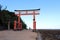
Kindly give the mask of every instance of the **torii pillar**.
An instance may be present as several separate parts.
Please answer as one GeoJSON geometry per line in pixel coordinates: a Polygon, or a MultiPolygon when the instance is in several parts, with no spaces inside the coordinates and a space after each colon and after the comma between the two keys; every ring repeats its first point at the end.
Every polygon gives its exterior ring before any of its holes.
{"type": "Polygon", "coordinates": [[[36,30],[36,24],[35,15],[35,11],[33,11],[33,30],[36,30]]]}
{"type": "Polygon", "coordinates": [[[20,20],[21,15],[19,11],[18,18],[18,28],[16,29],[22,30],[22,24],[20,20]]]}

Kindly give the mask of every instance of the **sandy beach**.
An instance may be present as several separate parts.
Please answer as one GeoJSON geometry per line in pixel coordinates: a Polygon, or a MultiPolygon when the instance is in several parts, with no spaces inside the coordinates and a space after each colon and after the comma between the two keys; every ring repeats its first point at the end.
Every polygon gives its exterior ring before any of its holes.
{"type": "Polygon", "coordinates": [[[0,31],[0,40],[36,40],[37,35],[38,34],[29,30],[16,31],[10,30],[6,30],[4,31],[0,31]]]}

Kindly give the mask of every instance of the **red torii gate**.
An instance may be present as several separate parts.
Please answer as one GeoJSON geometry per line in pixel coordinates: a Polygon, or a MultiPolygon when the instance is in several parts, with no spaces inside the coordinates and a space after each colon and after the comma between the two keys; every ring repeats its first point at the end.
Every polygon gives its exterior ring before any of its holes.
{"type": "Polygon", "coordinates": [[[15,10],[15,11],[20,13],[15,15],[19,16],[18,17],[18,28],[16,28],[16,19],[14,22],[14,30],[18,29],[21,30],[22,28],[22,23],[20,21],[20,17],[23,15],[33,15],[33,30],[36,30],[36,24],[35,15],[39,15],[39,12],[37,12],[41,9],[33,9],[29,10],[15,10]],[[21,13],[22,12],[24,13],[21,13]]]}

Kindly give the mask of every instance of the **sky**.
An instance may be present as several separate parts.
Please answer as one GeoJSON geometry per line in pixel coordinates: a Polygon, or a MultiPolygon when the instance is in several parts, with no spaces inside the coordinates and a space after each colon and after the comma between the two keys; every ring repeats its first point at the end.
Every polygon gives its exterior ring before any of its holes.
{"type": "MultiPolygon", "coordinates": [[[[0,4],[4,6],[3,7],[7,6],[7,10],[14,12],[16,12],[13,10],[19,10],[32,9],[36,9],[40,8],[39,14],[40,13],[39,15],[36,15],[36,22],[37,26],[36,24],[36,29],[60,29],[60,0],[0,0],[0,4]]],[[[33,16],[27,16],[29,15],[25,16],[21,16],[22,20],[27,24],[27,28],[30,28],[28,27],[33,28],[33,16]]]]}

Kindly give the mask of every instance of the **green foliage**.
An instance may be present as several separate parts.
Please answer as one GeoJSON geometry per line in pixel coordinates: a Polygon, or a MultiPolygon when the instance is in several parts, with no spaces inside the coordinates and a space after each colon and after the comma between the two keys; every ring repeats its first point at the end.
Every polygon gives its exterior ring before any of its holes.
{"type": "MultiPolygon", "coordinates": [[[[0,13],[0,26],[4,26],[7,30],[8,26],[8,21],[10,21],[10,28],[13,29],[14,25],[13,24],[15,19],[17,22],[17,17],[14,12],[10,12],[7,10],[1,10],[0,13]]],[[[23,27],[21,28],[26,29],[26,25],[22,20],[21,18],[22,26],[23,27]]]]}
{"type": "Polygon", "coordinates": [[[22,23],[22,27],[23,29],[27,29],[26,26],[26,25],[22,20],[20,17],[22,23]]]}
{"type": "MultiPolygon", "coordinates": [[[[3,8],[3,6],[0,4],[0,26],[2,26],[0,28],[2,27],[2,28],[7,29],[8,28],[8,21],[10,21],[10,28],[13,29],[14,26],[13,24],[14,24],[14,20],[16,20],[17,21],[18,17],[15,14],[14,12],[10,12],[10,11],[6,10],[7,7],[3,8]],[[3,8],[3,9],[2,9],[3,8]]],[[[26,24],[22,21],[22,19],[20,18],[21,22],[22,22],[22,29],[26,29],[26,24]]]]}

